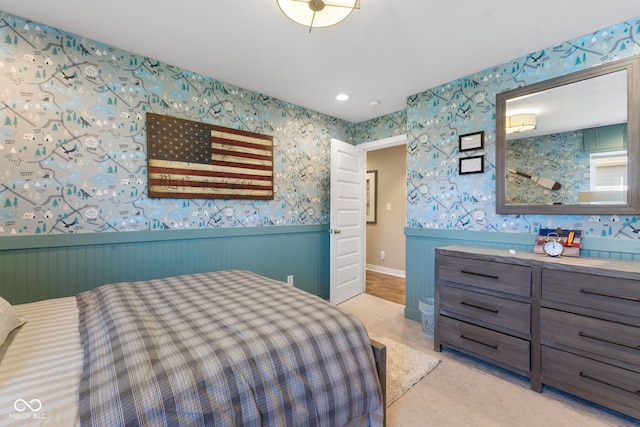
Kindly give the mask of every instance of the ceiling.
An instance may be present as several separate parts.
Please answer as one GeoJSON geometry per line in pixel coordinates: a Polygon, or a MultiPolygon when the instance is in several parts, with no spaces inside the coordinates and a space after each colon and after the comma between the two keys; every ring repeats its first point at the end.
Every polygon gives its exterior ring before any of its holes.
{"type": "Polygon", "coordinates": [[[627,73],[623,71],[618,71],[580,81],[510,99],[506,103],[506,116],[530,113],[536,115],[536,128],[522,133],[507,134],[507,139],[529,138],[535,136],[579,130],[627,122],[627,73]]]}
{"type": "Polygon", "coordinates": [[[111,0],[100,2],[85,0],[0,0],[0,10],[89,38],[313,110],[356,123],[404,109],[409,96],[465,76],[629,19],[640,17],[640,0],[616,0],[615,7],[603,0],[539,0],[533,3],[492,0],[477,1],[463,0],[361,0],[361,8],[339,25],[311,31],[291,21],[282,14],[275,0],[111,0]],[[337,102],[334,96],[342,91],[351,95],[349,101],[337,102]],[[380,102],[375,108],[368,105],[373,99],[380,102]]]}

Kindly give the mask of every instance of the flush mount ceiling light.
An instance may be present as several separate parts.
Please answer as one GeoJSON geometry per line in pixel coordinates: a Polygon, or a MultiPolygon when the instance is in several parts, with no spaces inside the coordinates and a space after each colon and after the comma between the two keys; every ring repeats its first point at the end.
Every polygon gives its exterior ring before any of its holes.
{"type": "Polygon", "coordinates": [[[533,114],[519,114],[506,117],[506,133],[509,134],[524,132],[535,129],[536,127],[536,116],[533,114]]]}
{"type": "Polygon", "coordinates": [[[277,0],[278,5],[284,14],[292,20],[302,25],[309,27],[309,33],[314,28],[319,28],[331,26],[337,24],[345,19],[351,14],[354,9],[359,8],[359,0],[277,0]]]}

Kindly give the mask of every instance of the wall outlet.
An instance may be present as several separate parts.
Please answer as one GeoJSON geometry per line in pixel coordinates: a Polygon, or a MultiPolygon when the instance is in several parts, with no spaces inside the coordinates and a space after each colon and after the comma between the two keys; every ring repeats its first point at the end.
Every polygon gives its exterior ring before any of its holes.
{"type": "Polygon", "coordinates": [[[380,260],[384,260],[386,255],[385,252],[386,251],[381,251],[380,254],[380,260]]]}
{"type": "Polygon", "coordinates": [[[294,284],[294,276],[292,275],[288,275],[287,278],[287,284],[291,286],[295,285],[294,284]]]}

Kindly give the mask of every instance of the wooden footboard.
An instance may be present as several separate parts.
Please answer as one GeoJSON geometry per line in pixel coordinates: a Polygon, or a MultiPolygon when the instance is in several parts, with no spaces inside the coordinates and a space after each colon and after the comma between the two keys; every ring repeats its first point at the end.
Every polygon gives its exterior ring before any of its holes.
{"type": "Polygon", "coordinates": [[[387,354],[385,345],[377,341],[370,339],[376,365],[376,368],[380,383],[382,391],[383,403],[383,413],[384,415],[383,422],[386,427],[386,384],[387,374],[386,370],[387,366],[387,354]]]}

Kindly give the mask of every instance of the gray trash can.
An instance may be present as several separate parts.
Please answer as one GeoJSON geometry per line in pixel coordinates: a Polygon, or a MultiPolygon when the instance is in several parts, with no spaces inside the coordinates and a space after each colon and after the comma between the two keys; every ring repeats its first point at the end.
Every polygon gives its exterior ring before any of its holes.
{"type": "Polygon", "coordinates": [[[427,336],[433,338],[434,336],[434,298],[421,298],[419,301],[419,307],[422,317],[423,333],[427,336]]]}

